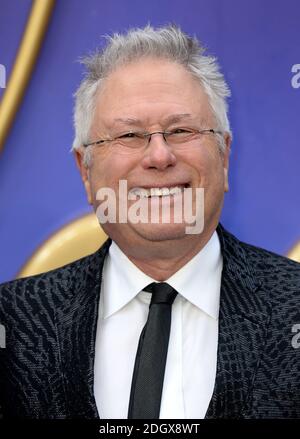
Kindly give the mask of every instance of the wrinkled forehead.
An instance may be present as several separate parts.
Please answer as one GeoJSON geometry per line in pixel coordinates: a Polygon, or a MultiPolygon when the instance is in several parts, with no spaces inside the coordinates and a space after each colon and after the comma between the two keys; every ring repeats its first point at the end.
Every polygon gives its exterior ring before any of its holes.
{"type": "Polygon", "coordinates": [[[166,60],[152,59],[144,59],[138,62],[134,62],[119,67],[105,78],[99,87],[95,103],[95,111],[94,124],[102,123],[109,124],[113,121],[121,122],[125,121],[129,123],[137,120],[143,122],[154,123],[156,118],[173,118],[177,115],[186,115],[186,118],[208,118],[212,116],[208,98],[199,79],[194,77],[187,69],[178,63],[166,60]]]}

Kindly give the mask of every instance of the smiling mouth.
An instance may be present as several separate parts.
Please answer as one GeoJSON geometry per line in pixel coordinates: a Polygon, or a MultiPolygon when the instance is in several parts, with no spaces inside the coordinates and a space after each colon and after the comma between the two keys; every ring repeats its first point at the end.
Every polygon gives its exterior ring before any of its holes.
{"type": "Polygon", "coordinates": [[[137,187],[133,188],[129,191],[129,195],[133,195],[136,197],[144,198],[161,197],[174,196],[183,193],[185,188],[187,188],[191,186],[188,184],[180,184],[178,185],[169,186],[161,187],[147,187],[149,188],[141,187],[137,187]]]}

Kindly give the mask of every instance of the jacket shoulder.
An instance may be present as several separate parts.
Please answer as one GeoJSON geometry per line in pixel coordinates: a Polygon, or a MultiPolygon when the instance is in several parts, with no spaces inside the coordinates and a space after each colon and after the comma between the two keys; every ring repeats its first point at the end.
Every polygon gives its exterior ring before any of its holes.
{"type": "Polygon", "coordinates": [[[239,247],[241,251],[249,264],[250,264],[254,267],[260,267],[267,270],[270,269],[274,269],[275,267],[285,269],[292,269],[300,272],[300,263],[290,259],[288,257],[280,255],[268,250],[261,247],[250,244],[240,240],[221,226],[219,226],[219,235],[221,235],[221,239],[223,238],[227,250],[235,252],[239,247]]]}
{"type": "Polygon", "coordinates": [[[223,255],[230,265],[233,259],[235,268],[243,267],[243,273],[248,272],[259,284],[264,285],[265,289],[268,293],[269,299],[281,296],[284,301],[290,296],[299,301],[300,297],[300,263],[260,247],[241,241],[231,234],[222,228],[220,233],[221,241],[223,240],[223,255]]]}
{"type": "Polygon", "coordinates": [[[253,263],[260,264],[264,264],[264,269],[273,269],[277,266],[277,269],[290,270],[294,270],[300,272],[300,263],[289,258],[285,256],[280,255],[273,252],[260,247],[255,246],[241,241],[241,243],[244,247],[245,251],[250,258],[253,263]]]}
{"type": "Polygon", "coordinates": [[[58,296],[71,292],[74,286],[80,287],[80,283],[85,283],[95,275],[95,271],[105,256],[109,244],[107,240],[101,248],[94,253],[50,271],[35,275],[17,279],[6,282],[0,285],[0,311],[6,304],[22,300],[30,301],[31,299],[38,300],[47,300],[47,298],[53,300],[54,296],[58,296]]]}

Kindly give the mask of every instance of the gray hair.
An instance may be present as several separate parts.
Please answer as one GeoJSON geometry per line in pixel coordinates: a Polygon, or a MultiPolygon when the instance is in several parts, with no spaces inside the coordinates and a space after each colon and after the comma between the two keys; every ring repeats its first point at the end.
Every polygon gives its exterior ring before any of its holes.
{"type": "MultiPolygon", "coordinates": [[[[172,25],[155,29],[149,25],[142,29],[131,29],[125,34],[116,34],[107,37],[108,42],[105,48],[81,60],[88,71],[75,94],[75,106],[74,115],[75,137],[72,149],[77,149],[89,140],[89,133],[95,110],[96,95],[103,80],[113,71],[119,67],[144,58],[160,58],[175,62],[185,67],[192,75],[198,79],[208,97],[211,108],[216,120],[218,130],[231,134],[227,113],[228,109],[226,99],[231,93],[219,68],[215,57],[204,55],[205,50],[196,38],[188,36],[179,27],[172,25]]],[[[225,150],[224,136],[218,136],[218,142],[221,150],[225,150]]]]}

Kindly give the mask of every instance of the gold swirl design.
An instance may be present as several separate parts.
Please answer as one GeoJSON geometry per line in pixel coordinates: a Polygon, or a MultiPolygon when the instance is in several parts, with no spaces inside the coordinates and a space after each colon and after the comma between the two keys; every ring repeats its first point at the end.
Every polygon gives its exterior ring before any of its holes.
{"type": "Polygon", "coordinates": [[[30,14],[22,39],[9,80],[0,105],[0,153],[3,148],[4,144],[21,102],[39,53],[45,32],[55,4],[55,0],[34,0],[32,6],[30,14]]]}
{"type": "Polygon", "coordinates": [[[287,256],[291,259],[297,262],[300,262],[300,240],[289,252],[287,256]]]}
{"type": "Polygon", "coordinates": [[[83,216],[75,220],[63,227],[52,235],[38,248],[19,272],[17,277],[23,277],[37,274],[54,269],[81,258],[96,251],[104,242],[108,238],[100,226],[97,218],[94,212],[83,216]]]}

